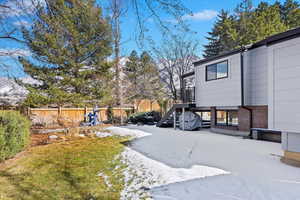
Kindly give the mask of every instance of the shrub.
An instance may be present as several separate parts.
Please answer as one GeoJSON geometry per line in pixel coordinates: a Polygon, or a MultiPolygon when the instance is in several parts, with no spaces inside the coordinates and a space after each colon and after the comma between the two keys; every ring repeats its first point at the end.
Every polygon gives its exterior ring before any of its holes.
{"type": "Polygon", "coordinates": [[[10,158],[17,154],[17,153],[21,151],[27,146],[29,142],[30,130],[30,121],[25,117],[18,112],[14,111],[0,111],[0,161],[2,161],[8,158],[10,158]]]}
{"type": "Polygon", "coordinates": [[[160,113],[155,111],[151,111],[149,112],[142,112],[136,113],[132,115],[129,117],[128,122],[135,124],[139,123],[153,125],[155,123],[160,121],[161,117],[160,118],[160,113]]]}

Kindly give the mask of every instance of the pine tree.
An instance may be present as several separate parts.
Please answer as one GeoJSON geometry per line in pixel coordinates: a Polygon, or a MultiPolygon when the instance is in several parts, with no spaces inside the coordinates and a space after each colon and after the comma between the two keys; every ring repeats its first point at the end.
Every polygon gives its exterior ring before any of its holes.
{"type": "Polygon", "coordinates": [[[210,42],[206,45],[203,45],[204,49],[203,53],[204,51],[203,57],[208,58],[208,57],[212,57],[217,55],[220,54],[221,50],[221,44],[219,37],[215,33],[214,29],[212,32],[208,32],[208,34],[209,36],[205,38],[210,42]]]}
{"type": "Polygon", "coordinates": [[[147,99],[153,100],[159,97],[160,93],[162,87],[161,86],[160,78],[158,69],[155,63],[152,58],[147,52],[143,52],[140,57],[141,71],[141,78],[142,76],[141,83],[141,97],[147,99]]]}
{"type": "Polygon", "coordinates": [[[299,19],[297,20],[299,10],[299,6],[294,0],[288,0],[282,5],[278,1],[271,5],[265,2],[260,3],[257,8],[253,8],[251,0],[242,0],[235,10],[235,12],[232,16],[222,10],[211,32],[209,32],[209,44],[204,46],[204,56],[208,57],[216,55],[257,42],[269,36],[285,31],[290,28],[295,28],[300,21],[299,19]]]}
{"type": "Polygon", "coordinates": [[[215,56],[219,54],[223,50],[221,44],[220,38],[218,33],[217,30],[218,27],[216,25],[212,28],[214,29],[210,32],[208,32],[208,34],[209,36],[205,38],[210,42],[206,45],[204,45],[204,52],[203,56],[206,58],[215,56]]]}
{"type": "Polygon", "coordinates": [[[162,90],[162,87],[158,70],[155,63],[150,55],[146,52],[143,52],[139,57],[136,51],[132,51],[128,61],[127,60],[126,66],[124,72],[126,76],[128,83],[128,87],[126,93],[126,98],[129,102],[138,101],[138,102],[143,99],[153,100],[160,99],[164,94],[162,90]]]}
{"type": "Polygon", "coordinates": [[[138,92],[138,87],[140,75],[140,68],[139,59],[138,55],[136,51],[132,51],[128,59],[129,59],[126,63],[124,70],[125,71],[123,71],[126,77],[127,86],[128,86],[124,94],[127,101],[131,101],[135,99],[138,95],[137,90],[138,92]]]}
{"type": "Polygon", "coordinates": [[[216,22],[211,32],[208,32],[209,36],[205,38],[210,42],[206,45],[204,45],[205,50],[204,51],[204,57],[208,57],[215,56],[221,53],[232,50],[236,45],[236,40],[237,34],[235,28],[235,20],[233,16],[230,16],[228,12],[224,10],[221,10],[220,14],[219,14],[216,22]]]}
{"type": "Polygon", "coordinates": [[[254,30],[255,32],[256,27],[254,22],[252,12],[253,14],[253,4],[252,0],[241,0],[243,1],[239,4],[235,10],[235,14],[237,17],[237,25],[236,29],[238,33],[237,42],[238,42],[238,46],[241,47],[255,42],[256,41],[255,37],[253,34],[254,30]]]}
{"type": "Polygon", "coordinates": [[[261,2],[255,10],[252,17],[253,23],[256,27],[255,31],[253,32],[254,40],[255,41],[263,40],[264,39],[269,36],[286,31],[287,29],[286,25],[281,21],[280,11],[280,7],[279,6],[275,4],[273,5],[269,5],[269,4],[265,2],[261,2]]]}
{"type": "Polygon", "coordinates": [[[234,16],[230,15],[228,15],[219,27],[220,27],[219,29],[220,41],[222,48],[220,53],[222,53],[230,51],[233,49],[237,48],[239,44],[238,42],[238,38],[239,34],[237,28],[236,30],[237,23],[236,19],[234,16]]]}
{"type": "Polygon", "coordinates": [[[109,72],[110,66],[106,61],[111,52],[111,32],[108,24],[102,17],[102,12],[100,8],[95,7],[95,0],[57,0],[53,1],[48,1],[46,8],[39,8],[37,14],[38,18],[30,30],[23,30],[23,35],[33,55],[34,61],[24,58],[19,59],[23,65],[25,72],[34,78],[42,82],[42,84],[37,86],[27,86],[32,94],[28,96],[32,99],[26,101],[36,105],[40,102],[34,102],[35,96],[41,95],[46,99],[42,103],[61,105],[68,104],[78,105],[84,103],[96,102],[99,103],[100,99],[109,94],[109,88],[107,88],[107,81],[111,77],[109,72]]]}
{"type": "Polygon", "coordinates": [[[284,4],[281,7],[281,9],[282,19],[287,27],[291,28],[295,28],[300,26],[300,5],[298,1],[292,0],[286,0],[284,4]]]}

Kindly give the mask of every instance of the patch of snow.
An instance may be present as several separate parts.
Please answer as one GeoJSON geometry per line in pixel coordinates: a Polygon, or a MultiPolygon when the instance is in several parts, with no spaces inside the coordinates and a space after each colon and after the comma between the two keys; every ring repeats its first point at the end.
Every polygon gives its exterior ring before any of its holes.
{"type": "Polygon", "coordinates": [[[129,200],[127,199],[138,200],[144,198],[150,198],[150,189],[155,187],[159,187],[165,185],[197,179],[212,176],[228,174],[230,173],[220,169],[206,166],[195,165],[188,169],[184,168],[174,168],[166,165],[162,163],[151,159],[138,152],[135,151],[127,147],[121,156],[123,164],[129,166],[124,170],[125,182],[125,188],[121,194],[121,200],[129,200]]]}
{"type": "Polygon", "coordinates": [[[152,133],[152,136],[141,140],[136,140],[130,144],[130,148],[149,156],[155,160],[176,168],[189,168],[200,163],[207,166],[213,166],[231,172],[227,175],[215,176],[156,187],[151,190],[152,199],[159,200],[175,199],[178,200],[198,200],[202,199],[207,200],[232,200],[236,199],[247,200],[300,200],[300,172],[299,168],[293,167],[280,162],[280,157],[275,155],[283,155],[280,143],[244,139],[237,137],[211,133],[206,129],[192,132],[177,130],[170,128],[164,129],[152,126],[127,126],[127,128],[137,129],[147,132],[152,133]]]}
{"type": "Polygon", "coordinates": [[[36,85],[41,85],[42,83],[42,82],[35,79],[30,76],[25,77],[19,79],[25,84],[36,85]]]}
{"type": "MultiPolygon", "coordinates": [[[[151,197],[150,190],[155,187],[159,187],[165,185],[197,179],[212,176],[227,174],[230,173],[223,170],[211,167],[198,165],[194,165],[190,168],[174,168],[162,163],[147,157],[142,154],[127,147],[121,154],[121,162],[128,167],[123,170],[125,186],[124,189],[121,193],[121,200],[127,200],[152,199],[151,197]]],[[[112,135],[126,136],[130,136],[134,138],[139,138],[146,137],[152,135],[152,134],[139,130],[130,129],[126,128],[114,127],[109,127],[108,130],[110,130],[112,135]]]]}
{"type": "Polygon", "coordinates": [[[101,172],[97,175],[103,178],[105,184],[108,188],[112,188],[113,185],[110,183],[109,178],[108,176],[101,172]]]}
{"type": "Polygon", "coordinates": [[[7,85],[6,85],[2,87],[0,91],[0,94],[5,94],[11,91],[12,88],[7,85]]]}
{"type": "Polygon", "coordinates": [[[115,135],[127,137],[140,138],[149,136],[153,135],[149,133],[143,131],[130,129],[126,128],[114,127],[109,127],[106,129],[110,131],[112,135],[115,135]]]}
{"type": "Polygon", "coordinates": [[[58,136],[54,135],[52,135],[48,137],[50,138],[48,139],[58,139],[58,136]]]}
{"type": "Polygon", "coordinates": [[[113,135],[111,133],[105,132],[96,132],[96,134],[95,135],[100,138],[110,137],[113,135]]]}
{"type": "Polygon", "coordinates": [[[83,134],[79,134],[79,137],[85,137],[85,135],[83,134]]]}

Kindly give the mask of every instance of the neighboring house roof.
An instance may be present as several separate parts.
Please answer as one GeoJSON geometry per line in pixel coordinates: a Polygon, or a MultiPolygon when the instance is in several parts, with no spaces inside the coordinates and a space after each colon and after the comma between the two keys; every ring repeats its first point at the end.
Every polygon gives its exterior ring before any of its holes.
{"type": "Polygon", "coordinates": [[[298,28],[292,29],[285,32],[284,32],[270,36],[265,39],[248,46],[230,51],[219,55],[203,59],[194,62],[194,66],[196,66],[202,64],[207,63],[211,61],[219,59],[232,55],[239,53],[245,50],[249,50],[263,46],[268,46],[281,42],[299,37],[300,37],[300,27],[298,28]]]}

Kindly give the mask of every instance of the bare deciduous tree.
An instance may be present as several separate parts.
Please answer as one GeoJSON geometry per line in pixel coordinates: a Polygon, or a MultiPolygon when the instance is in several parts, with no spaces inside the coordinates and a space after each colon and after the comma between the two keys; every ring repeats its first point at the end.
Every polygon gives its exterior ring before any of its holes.
{"type": "Polygon", "coordinates": [[[183,81],[181,78],[182,75],[192,71],[193,69],[193,62],[197,60],[197,56],[195,56],[198,48],[198,44],[197,40],[188,39],[183,36],[173,36],[168,39],[165,39],[161,46],[153,49],[153,51],[156,56],[160,70],[160,75],[161,79],[165,85],[170,95],[173,100],[179,100],[180,95],[179,94],[179,90],[183,85],[183,81]]]}
{"type": "MultiPolygon", "coordinates": [[[[166,23],[162,18],[162,13],[176,19],[183,28],[182,17],[186,14],[191,12],[185,8],[181,0],[116,0],[108,0],[109,6],[109,11],[111,18],[112,29],[114,48],[115,74],[115,96],[116,104],[121,105],[123,101],[122,100],[121,82],[120,78],[121,70],[120,66],[121,44],[121,28],[122,18],[126,16],[127,10],[130,10],[134,12],[137,24],[137,29],[135,34],[137,43],[142,47],[142,45],[145,40],[145,35],[148,30],[147,25],[150,19],[157,23],[164,35],[170,30],[169,23],[166,23]]],[[[150,38],[146,38],[150,40],[150,38]]]]}
{"type": "MultiPolygon", "coordinates": [[[[35,16],[34,14],[36,9],[40,6],[42,1],[38,0],[5,0],[0,2],[0,42],[8,41],[10,44],[14,44],[19,48],[13,48],[12,45],[8,48],[5,46],[0,46],[0,67],[3,72],[6,71],[8,76],[12,66],[10,66],[3,61],[6,60],[10,60],[10,63],[14,63],[15,67],[19,66],[17,59],[18,56],[28,56],[29,52],[25,50],[25,43],[21,35],[22,28],[26,28],[30,23],[28,22],[33,20],[35,16]]],[[[1,44],[7,44],[6,42],[1,44]]]]}

